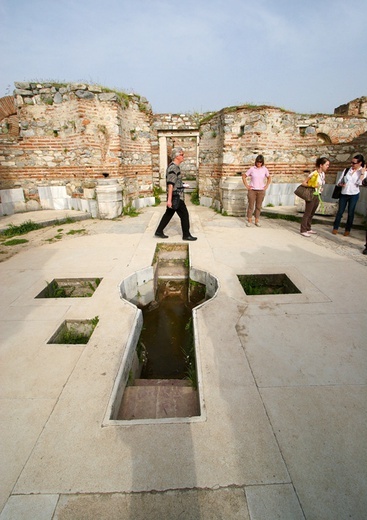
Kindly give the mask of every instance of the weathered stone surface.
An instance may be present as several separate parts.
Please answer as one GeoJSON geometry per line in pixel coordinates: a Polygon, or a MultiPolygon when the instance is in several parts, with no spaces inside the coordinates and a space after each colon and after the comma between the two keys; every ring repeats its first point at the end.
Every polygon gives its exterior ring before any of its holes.
{"type": "Polygon", "coordinates": [[[61,94],[62,93],[58,92],[54,95],[53,101],[54,99],[54,103],[58,104],[62,103],[62,99],[63,99],[61,94]]]}
{"type": "Polygon", "coordinates": [[[73,91],[80,90],[84,90],[88,87],[87,86],[86,84],[76,83],[71,83],[69,86],[70,90],[73,91]]]}
{"type": "Polygon", "coordinates": [[[92,99],[95,97],[93,93],[89,91],[81,90],[76,90],[75,93],[78,98],[85,99],[92,99]]]}
{"type": "Polygon", "coordinates": [[[29,82],[15,82],[14,84],[17,89],[25,89],[27,90],[31,88],[31,86],[29,82]]]}
{"type": "Polygon", "coordinates": [[[18,88],[14,90],[14,94],[16,95],[27,96],[32,96],[33,92],[30,90],[22,89],[18,89],[18,88]]]}
{"type": "Polygon", "coordinates": [[[105,92],[107,93],[102,93],[98,94],[98,99],[101,101],[118,101],[118,95],[112,92],[110,93],[105,92]]]}

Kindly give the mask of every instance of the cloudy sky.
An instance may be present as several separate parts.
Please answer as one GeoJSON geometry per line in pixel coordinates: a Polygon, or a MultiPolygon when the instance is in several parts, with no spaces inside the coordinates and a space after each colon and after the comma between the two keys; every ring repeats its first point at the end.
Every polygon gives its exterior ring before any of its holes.
{"type": "Polygon", "coordinates": [[[367,95],[367,0],[0,0],[0,97],[12,93],[15,81],[31,81],[88,82],[139,94],[147,98],[156,113],[201,112],[218,110],[227,106],[249,103],[257,105],[266,104],[302,113],[333,113],[334,108],[355,98],[367,95]]]}

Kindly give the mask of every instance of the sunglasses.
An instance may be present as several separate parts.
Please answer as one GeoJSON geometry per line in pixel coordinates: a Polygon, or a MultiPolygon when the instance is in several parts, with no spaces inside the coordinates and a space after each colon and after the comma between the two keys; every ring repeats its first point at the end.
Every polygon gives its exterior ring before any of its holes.
{"type": "Polygon", "coordinates": [[[359,163],[358,161],[350,161],[352,162],[350,163],[355,165],[359,163]]]}

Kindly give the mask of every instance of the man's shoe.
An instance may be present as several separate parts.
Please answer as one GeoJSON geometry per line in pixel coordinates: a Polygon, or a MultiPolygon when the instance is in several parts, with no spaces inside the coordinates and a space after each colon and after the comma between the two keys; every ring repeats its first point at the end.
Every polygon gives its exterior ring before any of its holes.
{"type": "Polygon", "coordinates": [[[332,232],[332,234],[337,235],[338,234],[338,230],[337,229],[333,229],[332,232]]]}
{"type": "Polygon", "coordinates": [[[192,241],[196,241],[197,239],[197,237],[193,237],[191,234],[187,236],[183,236],[182,238],[183,240],[192,241]]]}
{"type": "Polygon", "coordinates": [[[350,232],[349,231],[345,231],[343,235],[345,236],[349,236],[350,234],[350,232]]]}
{"type": "Polygon", "coordinates": [[[155,237],[156,237],[164,239],[168,238],[168,236],[166,235],[162,232],[163,233],[157,232],[155,233],[155,237]]]}
{"type": "Polygon", "coordinates": [[[367,247],[363,250],[362,254],[367,255],[367,247]]]}

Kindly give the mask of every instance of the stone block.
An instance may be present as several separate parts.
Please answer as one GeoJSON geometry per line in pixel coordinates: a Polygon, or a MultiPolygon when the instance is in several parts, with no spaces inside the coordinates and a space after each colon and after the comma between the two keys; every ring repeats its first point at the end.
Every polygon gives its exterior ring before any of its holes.
{"type": "Polygon", "coordinates": [[[14,208],[13,203],[0,203],[0,212],[1,216],[11,215],[14,214],[14,208]]]}
{"type": "Polygon", "coordinates": [[[98,216],[98,205],[96,200],[90,200],[88,201],[83,201],[82,205],[82,209],[84,212],[83,206],[83,202],[88,203],[88,212],[91,214],[92,218],[97,218],[98,216]]]}
{"type": "Polygon", "coordinates": [[[13,203],[14,213],[21,213],[26,211],[26,205],[25,201],[18,201],[20,202],[15,202],[13,203]]]}
{"type": "Polygon", "coordinates": [[[40,204],[41,202],[41,208],[44,209],[55,209],[53,204],[53,200],[52,199],[48,199],[44,198],[46,199],[41,199],[40,204]]]}
{"type": "Polygon", "coordinates": [[[295,202],[295,198],[294,191],[299,184],[300,183],[271,183],[266,192],[265,197],[263,203],[263,208],[269,204],[273,204],[275,206],[283,205],[284,206],[292,206],[295,202]]]}
{"type": "Polygon", "coordinates": [[[84,188],[83,193],[83,195],[85,199],[94,199],[96,196],[96,192],[95,188],[84,188]]]}
{"type": "Polygon", "coordinates": [[[23,189],[21,188],[17,188],[13,189],[10,189],[0,190],[0,199],[2,203],[10,203],[21,202],[25,202],[23,189]]]}
{"type": "Polygon", "coordinates": [[[99,217],[102,219],[112,219],[117,217],[121,215],[123,206],[122,201],[122,190],[121,186],[116,181],[110,180],[108,181],[100,181],[96,189],[97,200],[98,202],[99,217]]]}
{"type": "Polygon", "coordinates": [[[81,205],[82,199],[71,198],[69,201],[69,208],[75,210],[80,211],[81,209],[81,205]]]}
{"type": "Polygon", "coordinates": [[[110,93],[104,93],[98,94],[98,99],[101,101],[118,101],[118,99],[117,94],[116,94],[112,92],[110,93]]]}
{"type": "Polygon", "coordinates": [[[41,206],[38,201],[34,200],[30,200],[26,202],[26,211],[36,211],[41,210],[41,206]]]}
{"type": "MultiPolygon", "coordinates": [[[[320,204],[316,212],[317,215],[334,216],[336,215],[338,208],[338,203],[333,203],[323,202],[323,209],[322,211],[322,206],[320,204]]],[[[304,201],[298,197],[296,197],[296,208],[298,212],[303,213],[305,209],[305,201],[304,201]]]]}
{"type": "Polygon", "coordinates": [[[210,197],[209,197],[204,196],[200,197],[200,205],[207,207],[211,207],[213,203],[213,199],[210,197]]]}
{"type": "Polygon", "coordinates": [[[153,197],[144,197],[146,198],[141,198],[135,199],[132,203],[133,207],[134,207],[137,209],[143,208],[149,206],[153,206],[155,203],[155,198],[153,197]]]}
{"type": "Polygon", "coordinates": [[[241,216],[245,214],[246,205],[245,201],[247,197],[247,191],[245,188],[241,177],[227,177],[222,180],[220,185],[220,189],[222,204],[222,211],[227,213],[229,215],[237,216],[241,216]]]}
{"type": "Polygon", "coordinates": [[[104,219],[113,219],[121,215],[123,206],[122,205],[122,201],[111,201],[109,202],[99,202],[98,204],[99,214],[99,218],[104,219]]]}

